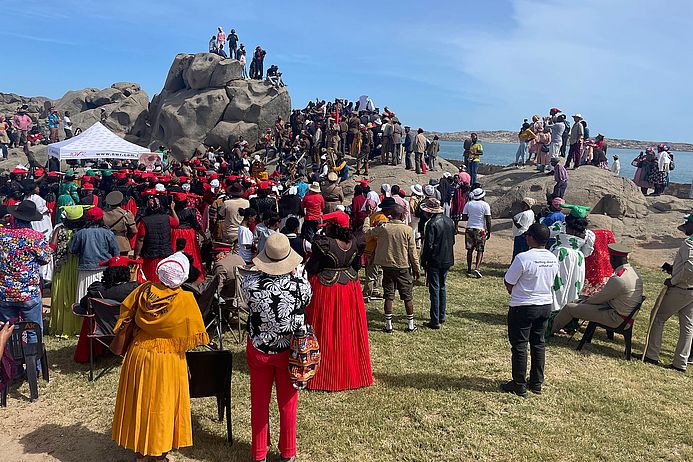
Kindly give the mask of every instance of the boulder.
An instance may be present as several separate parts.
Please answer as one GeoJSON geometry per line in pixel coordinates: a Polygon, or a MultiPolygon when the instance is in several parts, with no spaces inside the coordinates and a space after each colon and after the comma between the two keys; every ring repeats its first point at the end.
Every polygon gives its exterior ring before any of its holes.
{"type": "Polygon", "coordinates": [[[126,97],[134,93],[141,91],[141,88],[139,84],[131,82],[117,82],[113,84],[112,83],[111,88],[121,91],[126,97]]]}
{"type": "Polygon", "coordinates": [[[291,108],[291,101],[286,87],[276,88],[267,81],[247,80],[238,80],[230,83],[226,88],[230,101],[223,118],[226,121],[243,121],[257,124],[261,130],[272,127],[277,117],[281,116],[284,120],[288,120],[291,108]]]}
{"type": "Polygon", "coordinates": [[[213,73],[217,66],[224,58],[214,53],[199,53],[194,55],[192,60],[182,74],[183,79],[187,88],[198,90],[205,89],[210,87],[210,81],[213,73]]]}
{"type": "Polygon", "coordinates": [[[246,140],[256,140],[259,136],[259,128],[257,124],[249,123],[241,121],[235,122],[231,122],[221,121],[209,132],[205,138],[204,143],[209,146],[220,146],[228,153],[241,135],[246,140]]]}
{"type": "MultiPolygon", "coordinates": [[[[642,218],[648,214],[644,196],[633,182],[627,178],[616,176],[609,171],[591,166],[583,166],[576,170],[570,170],[568,188],[564,198],[567,203],[589,206],[592,214],[605,214],[611,217],[621,219],[625,217],[642,218]]],[[[546,203],[555,183],[552,175],[538,174],[531,170],[511,169],[506,168],[500,172],[482,177],[481,182],[485,187],[492,212],[496,217],[509,218],[518,211],[518,207],[523,197],[532,197],[540,204],[546,203]]]]}
{"type": "Polygon", "coordinates": [[[693,200],[689,199],[683,199],[668,195],[660,195],[662,196],[647,197],[645,200],[651,210],[659,212],[673,212],[690,213],[693,208],[693,200]]]}
{"type": "Polygon", "coordinates": [[[179,158],[185,158],[190,156],[199,143],[203,141],[210,130],[215,127],[220,120],[229,102],[225,89],[208,89],[201,91],[189,89],[169,94],[165,99],[159,100],[160,107],[156,110],[157,117],[152,126],[152,138],[149,146],[156,146],[163,144],[171,146],[173,155],[179,158]],[[193,140],[192,150],[182,151],[181,146],[190,146],[186,143],[177,143],[182,138],[193,140]]]}
{"type": "Polygon", "coordinates": [[[183,73],[189,66],[195,55],[185,54],[177,54],[168,73],[162,92],[175,92],[186,88],[186,84],[183,78],[183,73]]]}
{"type": "Polygon", "coordinates": [[[85,100],[87,106],[91,109],[96,108],[125,99],[126,97],[123,92],[117,89],[113,88],[107,88],[87,96],[85,100]]]}
{"type": "Polygon", "coordinates": [[[80,112],[90,109],[87,98],[100,91],[95,88],[86,88],[81,90],[68,91],[64,96],[55,102],[56,109],[62,114],[66,111],[69,111],[72,116],[80,112]]]}
{"type": "Polygon", "coordinates": [[[226,59],[217,63],[216,67],[213,69],[209,83],[209,87],[223,87],[232,81],[242,79],[242,72],[243,68],[239,61],[230,59],[226,59]]]}

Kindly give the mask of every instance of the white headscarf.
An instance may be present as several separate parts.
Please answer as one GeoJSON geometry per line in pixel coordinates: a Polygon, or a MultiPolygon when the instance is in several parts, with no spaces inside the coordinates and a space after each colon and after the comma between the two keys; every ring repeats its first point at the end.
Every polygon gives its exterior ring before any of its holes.
{"type": "Polygon", "coordinates": [[[369,191],[366,197],[366,200],[362,206],[361,211],[368,211],[375,210],[380,203],[380,199],[378,194],[374,191],[369,191]]]}
{"type": "Polygon", "coordinates": [[[384,182],[381,186],[381,188],[384,194],[384,197],[391,197],[391,187],[389,184],[385,183],[384,182]]]}
{"type": "Polygon", "coordinates": [[[157,275],[162,283],[168,287],[174,289],[180,287],[187,279],[189,274],[190,264],[188,258],[181,252],[177,252],[163,260],[158,264],[156,269],[157,275]]]}

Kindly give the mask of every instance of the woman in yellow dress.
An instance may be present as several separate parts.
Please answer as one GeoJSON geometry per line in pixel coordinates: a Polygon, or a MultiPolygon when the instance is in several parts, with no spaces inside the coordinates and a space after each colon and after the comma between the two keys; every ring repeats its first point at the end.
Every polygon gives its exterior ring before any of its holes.
{"type": "Polygon", "coordinates": [[[171,449],[192,446],[192,433],[188,375],[185,351],[209,342],[199,308],[191,292],[184,291],[179,287],[187,280],[190,267],[189,261],[183,253],[178,252],[158,263],[157,274],[161,282],[143,284],[125,299],[121,306],[120,318],[115,330],[120,328],[123,319],[131,316],[135,323],[133,338],[126,353],[121,372],[112,429],[112,437],[117,444],[137,453],[137,461],[144,461],[148,457],[158,460],[167,460],[166,455],[171,449]]]}

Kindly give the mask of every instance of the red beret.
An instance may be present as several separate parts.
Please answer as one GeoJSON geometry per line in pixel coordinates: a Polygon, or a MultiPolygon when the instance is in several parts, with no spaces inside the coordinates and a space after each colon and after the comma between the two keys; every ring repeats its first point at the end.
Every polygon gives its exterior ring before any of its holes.
{"type": "Polygon", "coordinates": [[[115,256],[106,261],[100,262],[99,264],[100,266],[117,267],[122,267],[127,266],[131,264],[142,264],[142,260],[138,259],[137,260],[124,256],[115,256]]]}

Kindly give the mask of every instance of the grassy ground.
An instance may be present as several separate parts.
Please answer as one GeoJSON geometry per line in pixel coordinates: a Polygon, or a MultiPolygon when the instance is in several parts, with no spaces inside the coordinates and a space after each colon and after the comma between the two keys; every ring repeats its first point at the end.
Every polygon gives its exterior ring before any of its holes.
{"type": "MultiPolygon", "coordinates": [[[[510,355],[506,335],[507,296],[502,283],[503,268],[498,265],[486,270],[483,280],[469,279],[457,269],[450,274],[448,286],[448,320],[441,331],[420,330],[415,335],[403,333],[406,322],[401,304],[396,307],[394,335],[381,333],[381,301],[367,305],[375,385],[367,389],[336,393],[301,392],[299,404],[298,427],[300,461],[445,461],[488,460],[498,461],[693,460],[693,437],[690,432],[690,376],[623,358],[623,340],[608,341],[601,330],[583,352],[574,351],[578,338],[555,338],[548,341],[545,394],[524,399],[499,392],[498,385],[510,377],[510,355]]],[[[11,393],[9,408],[0,412],[0,448],[6,461],[57,460],[67,462],[130,460],[131,455],[110,442],[110,425],[119,371],[115,369],[93,384],[86,380],[86,367],[71,362],[75,341],[48,339],[51,381],[40,385],[40,401],[28,404],[26,384],[11,393]]],[[[213,399],[193,399],[194,447],[176,452],[176,460],[213,461],[249,461],[249,380],[242,347],[234,345],[233,414],[235,444],[230,447],[225,443],[225,425],[215,421],[216,407],[213,399]]],[[[642,351],[648,314],[661,284],[662,274],[644,270],[648,300],[635,325],[634,351],[642,351]]],[[[678,326],[674,320],[667,326],[662,360],[670,361],[678,326]]],[[[423,288],[415,289],[417,323],[426,319],[423,288]]],[[[277,414],[273,409],[272,428],[277,429],[277,414]]],[[[278,458],[274,445],[270,460],[278,458]]]]}

